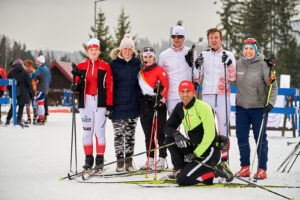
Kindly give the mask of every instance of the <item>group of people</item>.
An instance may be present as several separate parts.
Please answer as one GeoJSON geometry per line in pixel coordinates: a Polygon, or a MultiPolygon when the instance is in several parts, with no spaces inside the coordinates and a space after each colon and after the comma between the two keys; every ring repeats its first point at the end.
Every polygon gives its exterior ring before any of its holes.
{"type": "MultiPolygon", "coordinates": [[[[49,90],[49,86],[51,81],[51,73],[49,68],[45,64],[45,58],[42,54],[36,58],[35,63],[37,67],[36,70],[33,66],[33,60],[27,60],[17,59],[10,63],[10,69],[6,74],[4,69],[0,67],[0,73],[1,71],[0,79],[16,79],[16,97],[18,109],[17,114],[17,124],[24,127],[24,123],[28,124],[32,123],[38,125],[44,125],[45,123],[48,111],[47,108],[47,103],[45,106],[45,102],[49,90]],[[22,120],[23,112],[24,108],[26,108],[27,114],[27,119],[22,120]],[[31,118],[31,113],[30,109],[31,105],[33,112],[33,118],[31,118]]],[[[12,104],[5,120],[5,126],[9,126],[12,116],[12,104]]],[[[1,86],[0,91],[1,89],[0,97],[2,97],[4,93],[7,89],[5,86],[1,86]]],[[[8,86],[8,95],[12,98],[12,86],[8,86]]],[[[0,122],[1,120],[1,114],[0,116],[0,122]]]]}
{"type": "MultiPolygon", "coordinates": [[[[234,54],[222,48],[222,34],[220,30],[212,28],[207,31],[207,37],[210,48],[198,56],[194,49],[184,46],[185,32],[183,26],[174,26],[171,34],[172,46],[160,54],[157,63],[155,59],[155,50],[151,47],[144,47],[139,54],[135,51],[135,44],[129,34],[125,34],[118,48],[111,51],[112,60],[109,64],[99,59],[101,48],[99,40],[93,38],[88,41],[87,46],[88,60],[73,66],[72,73],[75,77],[75,82],[71,85],[72,91],[79,91],[79,108],[83,129],[83,144],[85,155],[84,169],[93,169],[95,159],[95,170],[103,170],[105,147],[105,132],[106,116],[112,121],[114,132],[114,144],[117,163],[116,172],[135,170],[132,157],[134,153],[135,137],[135,130],[139,116],[145,136],[145,147],[147,151],[156,147],[167,145],[170,153],[173,166],[173,171],[179,185],[191,185],[201,181],[207,184],[212,184],[214,177],[222,177],[231,182],[233,177],[228,165],[228,160],[230,144],[228,134],[229,118],[231,109],[230,98],[230,81],[236,81],[238,89],[236,99],[236,134],[240,152],[241,170],[235,174],[243,177],[250,176],[250,148],[248,139],[251,124],[253,128],[254,137],[257,142],[263,115],[271,111],[275,103],[277,94],[277,82],[274,83],[267,102],[267,88],[269,84],[270,69],[258,51],[257,40],[250,38],[243,42],[243,57],[236,62],[234,54]],[[202,81],[202,100],[196,99],[195,92],[202,81]],[[93,134],[96,134],[96,158],[93,152],[93,134]],[[215,127],[215,115],[218,123],[215,127]],[[185,130],[180,130],[181,123],[185,130]]],[[[266,178],[268,151],[266,133],[264,129],[262,140],[261,151],[258,155],[259,161],[259,168],[254,178],[262,179],[266,178]]],[[[167,148],[159,148],[159,160],[154,159],[154,151],[150,152],[146,163],[139,168],[163,169],[167,167],[166,157],[167,153],[167,148]]]]}

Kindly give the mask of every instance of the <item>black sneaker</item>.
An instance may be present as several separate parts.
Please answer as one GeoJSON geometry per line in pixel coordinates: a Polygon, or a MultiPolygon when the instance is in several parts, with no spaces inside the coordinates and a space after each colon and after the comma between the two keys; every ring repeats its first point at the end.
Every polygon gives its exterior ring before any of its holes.
{"type": "Polygon", "coordinates": [[[10,125],[10,120],[6,120],[5,125],[6,126],[10,125]]]}
{"type": "Polygon", "coordinates": [[[31,118],[28,118],[28,120],[23,123],[25,124],[31,124],[31,118]]]}
{"type": "Polygon", "coordinates": [[[215,170],[215,177],[221,177],[226,179],[226,182],[230,182],[234,179],[234,175],[231,171],[228,165],[227,166],[227,162],[223,161],[221,162],[215,167],[219,170],[215,170]]]}
{"type": "Polygon", "coordinates": [[[95,169],[96,171],[101,170],[102,170],[104,166],[103,167],[104,161],[104,157],[100,155],[97,155],[95,161],[95,169]]]}
{"type": "Polygon", "coordinates": [[[45,125],[45,124],[44,120],[42,120],[38,119],[36,123],[36,125],[45,125]]]}
{"type": "Polygon", "coordinates": [[[85,161],[85,165],[83,167],[85,170],[92,169],[94,163],[94,159],[93,155],[86,155],[85,161]]]}

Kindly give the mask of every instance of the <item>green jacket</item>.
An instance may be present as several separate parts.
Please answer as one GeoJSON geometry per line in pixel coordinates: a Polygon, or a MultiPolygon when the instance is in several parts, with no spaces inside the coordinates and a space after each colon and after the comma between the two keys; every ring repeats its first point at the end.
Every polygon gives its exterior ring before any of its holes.
{"type": "Polygon", "coordinates": [[[201,157],[214,143],[216,136],[215,121],[213,111],[211,107],[206,103],[193,97],[193,100],[186,106],[183,105],[183,103],[178,103],[174,109],[170,117],[166,123],[164,130],[165,135],[169,137],[173,137],[181,123],[182,123],[188,135],[190,143],[195,147],[194,152],[197,157],[201,157]]]}

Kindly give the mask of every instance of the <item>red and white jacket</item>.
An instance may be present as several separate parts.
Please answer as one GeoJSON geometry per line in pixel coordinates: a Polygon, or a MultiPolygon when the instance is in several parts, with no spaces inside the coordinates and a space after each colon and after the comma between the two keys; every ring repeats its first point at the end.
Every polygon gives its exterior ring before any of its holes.
{"type": "Polygon", "coordinates": [[[111,68],[109,64],[103,61],[98,58],[95,62],[88,59],[84,62],[77,64],[77,68],[83,72],[83,75],[75,77],[76,83],[78,83],[79,97],[79,108],[84,108],[85,102],[85,98],[86,94],[93,95],[98,95],[98,107],[105,107],[108,105],[113,106],[113,78],[111,68]]]}
{"type": "Polygon", "coordinates": [[[143,95],[146,95],[155,96],[154,90],[157,82],[159,79],[161,86],[163,86],[163,90],[161,92],[162,99],[159,100],[163,103],[166,101],[168,93],[168,86],[169,88],[168,82],[168,78],[166,73],[164,69],[159,66],[155,64],[154,65],[144,67],[147,69],[143,70],[143,69],[139,71],[138,77],[139,85],[141,89],[143,95]]]}
{"type": "Polygon", "coordinates": [[[225,93],[225,83],[224,68],[224,64],[222,60],[223,51],[227,52],[226,53],[232,61],[232,64],[227,67],[227,94],[229,97],[230,93],[230,86],[229,81],[234,81],[236,78],[236,62],[234,56],[231,52],[225,50],[221,47],[219,50],[215,51],[211,49],[202,52],[202,54],[204,61],[202,66],[201,67],[201,75],[204,75],[203,84],[202,94],[219,94],[224,95],[225,93]]]}

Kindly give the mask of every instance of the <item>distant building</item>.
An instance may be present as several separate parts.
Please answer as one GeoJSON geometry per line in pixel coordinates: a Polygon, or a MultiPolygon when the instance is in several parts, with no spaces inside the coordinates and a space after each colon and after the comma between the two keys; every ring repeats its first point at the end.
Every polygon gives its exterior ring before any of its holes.
{"type": "Polygon", "coordinates": [[[49,67],[51,71],[52,79],[50,86],[50,89],[48,95],[48,104],[51,105],[60,105],[62,104],[63,94],[64,89],[70,89],[70,85],[72,84],[72,79],[73,75],[71,74],[72,68],[72,63],[68,62],[54,61],[49,67]]]}

